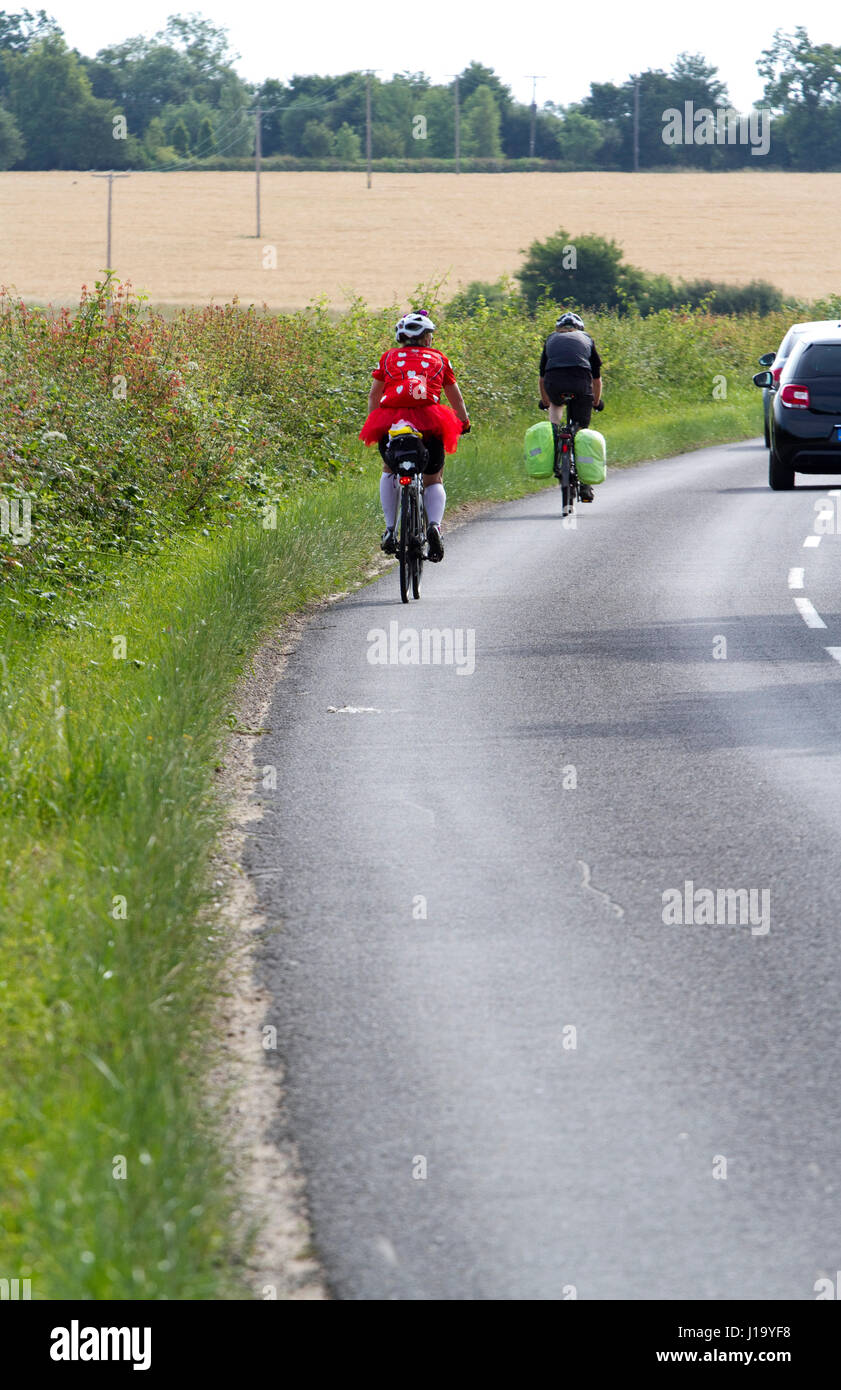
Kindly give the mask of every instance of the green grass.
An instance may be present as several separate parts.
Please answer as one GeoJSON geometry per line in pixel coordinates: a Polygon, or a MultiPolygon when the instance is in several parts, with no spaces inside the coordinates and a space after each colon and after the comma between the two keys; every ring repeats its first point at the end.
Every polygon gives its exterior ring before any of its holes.
{"type": "MultiPolygon", "coordinates": [[[[89,603],[76,630],[31,631],[9,623],[2,638],[2,732],[8,755],[0,779],[0,919],[0,1029],[5,1043],[0,1090],[0,1188],[4,1195],[0,1243],[0,1276],[31,1278],[34,1298],[193,1299],[249,1297],[242,1270],[248,1239],[232,1220],[235,1204],[208,1094],[207,1071],[219,1053],[213,1013],[228,944],[209,904],[208,857],[223,814],[214,794],[214,769],[238,677],[266,631],[285,614],[361,575],[377,549],[380,521],[376,482],[380,460],[366,455],[365,472],[313,483],[282,499],[276,530],[263,530],[257,517],[211,535],[180,536],[171,552],[124,561],[113,586],[89,603]],[[126,659],[113,657],[116,636],[127,639],[126,659]],[[121,1155],[126,1161],[126,1178],[113,1176],[121,1155]]],[[[520,496],[540,486],[524,478],[521,433],[536,411],[496,434],[476,430],[446,472],[450,504],[520,496]]],[[[756,394],[654,416],[661,453],[756,434],[761,424],[756,394]]],[[[614,404],[596,420],[609,438],[612,463],[650,457],[653,419],[630,418],[614,404]]]]}

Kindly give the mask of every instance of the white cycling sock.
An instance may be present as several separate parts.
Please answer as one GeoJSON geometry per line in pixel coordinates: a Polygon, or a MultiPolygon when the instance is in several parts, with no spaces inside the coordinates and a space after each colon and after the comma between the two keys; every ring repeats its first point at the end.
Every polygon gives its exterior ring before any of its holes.
{"type": "Polygon", "coordinates": [[[443,519],[446,502],[446,492],[442,483],[424,486],[424,502],[429,524],[440,525],[443,519]]]}
{"type": "Polygon", "coordinates": [[[396,477],[391,473],[383,473],[380,479],[380,498],[385,519],[387,529],[393,530],[396,524],[398,498],[396,477]]]}

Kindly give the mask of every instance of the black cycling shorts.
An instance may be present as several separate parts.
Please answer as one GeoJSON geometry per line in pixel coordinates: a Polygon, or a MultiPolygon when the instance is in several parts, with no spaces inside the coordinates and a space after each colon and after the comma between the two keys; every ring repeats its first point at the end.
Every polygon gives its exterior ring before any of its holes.
{"type": "Polygon", "coordinates": [[[589,428],[593,407],[592,378],[589,373],[577,368],[550,370],[544,377],[544,387],[551,403],[561,406],[563,394],[572,394],[568,409],[568,420],[584,428],[589,428]]]}
{"type": "MultiPolygon", "coordinates": [[[[428,459],[423,471],[425,475],[433,475],[443,469],[445,460],[443,439],[439,436],[428,433],[423,433],[422,437],[428,453],[428,459]]],[[[384,462],[386,457],[386,451],[388,444],[388,436],[386,432],[378,442],[378,447],[384,462]]]]}

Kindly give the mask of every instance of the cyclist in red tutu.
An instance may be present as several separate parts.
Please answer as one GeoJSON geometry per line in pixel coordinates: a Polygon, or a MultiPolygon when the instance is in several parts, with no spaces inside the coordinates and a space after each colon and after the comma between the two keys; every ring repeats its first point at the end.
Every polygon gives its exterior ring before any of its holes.
{"type": "Polygon", "coordinates": [[[428,523],[428,552],[430,560],[440,560],[444,554],[441,529],[446,500],[442,478],[445,454],[455,453],[460,436],[471,428],[463,398],[446,355],[430,347],[435,326],[425,309],[405,314],[396,325],[396,347],[384,353],[374,371],[368,405],[369,413],[359,436],[366,445],[378,444],[384,463],[379,488],[386,526],[381,543],[382,550],[390,554],[396,553],[395,529],[398,503],[397,477],[384,465],[390,427],[403,420],[421,432],[429,457],[424,476],[424,502],[428,523]],[[439,404],[442,390],[452,408],[439,404]]]}

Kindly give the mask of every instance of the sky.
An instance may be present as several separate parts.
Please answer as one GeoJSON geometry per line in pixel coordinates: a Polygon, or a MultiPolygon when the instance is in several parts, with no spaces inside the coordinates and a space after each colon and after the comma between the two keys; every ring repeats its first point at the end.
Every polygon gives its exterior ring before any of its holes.
{"type": "Polygon", "coordinates": [[[475,59],[496,71],[520,101],[531,101],[533,72],[538,74],[537,99],[566,105],[587,96],[591,81],[623,82],[630,73],[657,67],[669,69],[680,51],[703,54],[717,68],[736,109],[747,110],[763,93],[755,63],[778,27],[790,33],[797,24],[807,29],[813,41],[841,45],[841,7],[836,0],[765,0],[756,4],[743,0],[658,0],[590,0],[574,5],[536,0],[527,8],[494,4],[494,0],[427,0],[423,3],[356,3],[352,0],[320,0],[273,6],[265,0],[179,0],[145,0],[137,6],[102,0],[26,0],[28,9],[44,8],[60,23],[70,45],[91,56],[100,48],[139,33],[150,34],[161,28],[169,14],[197,12],[229,31],[232,49],[241,55],[235,66],[247,82],[272,77],[286,81],[297,72],[333,75],[361,68],[379,69],[383,78],[405,70],[426,72],[434,81],[443,81],[475,59]]]}

